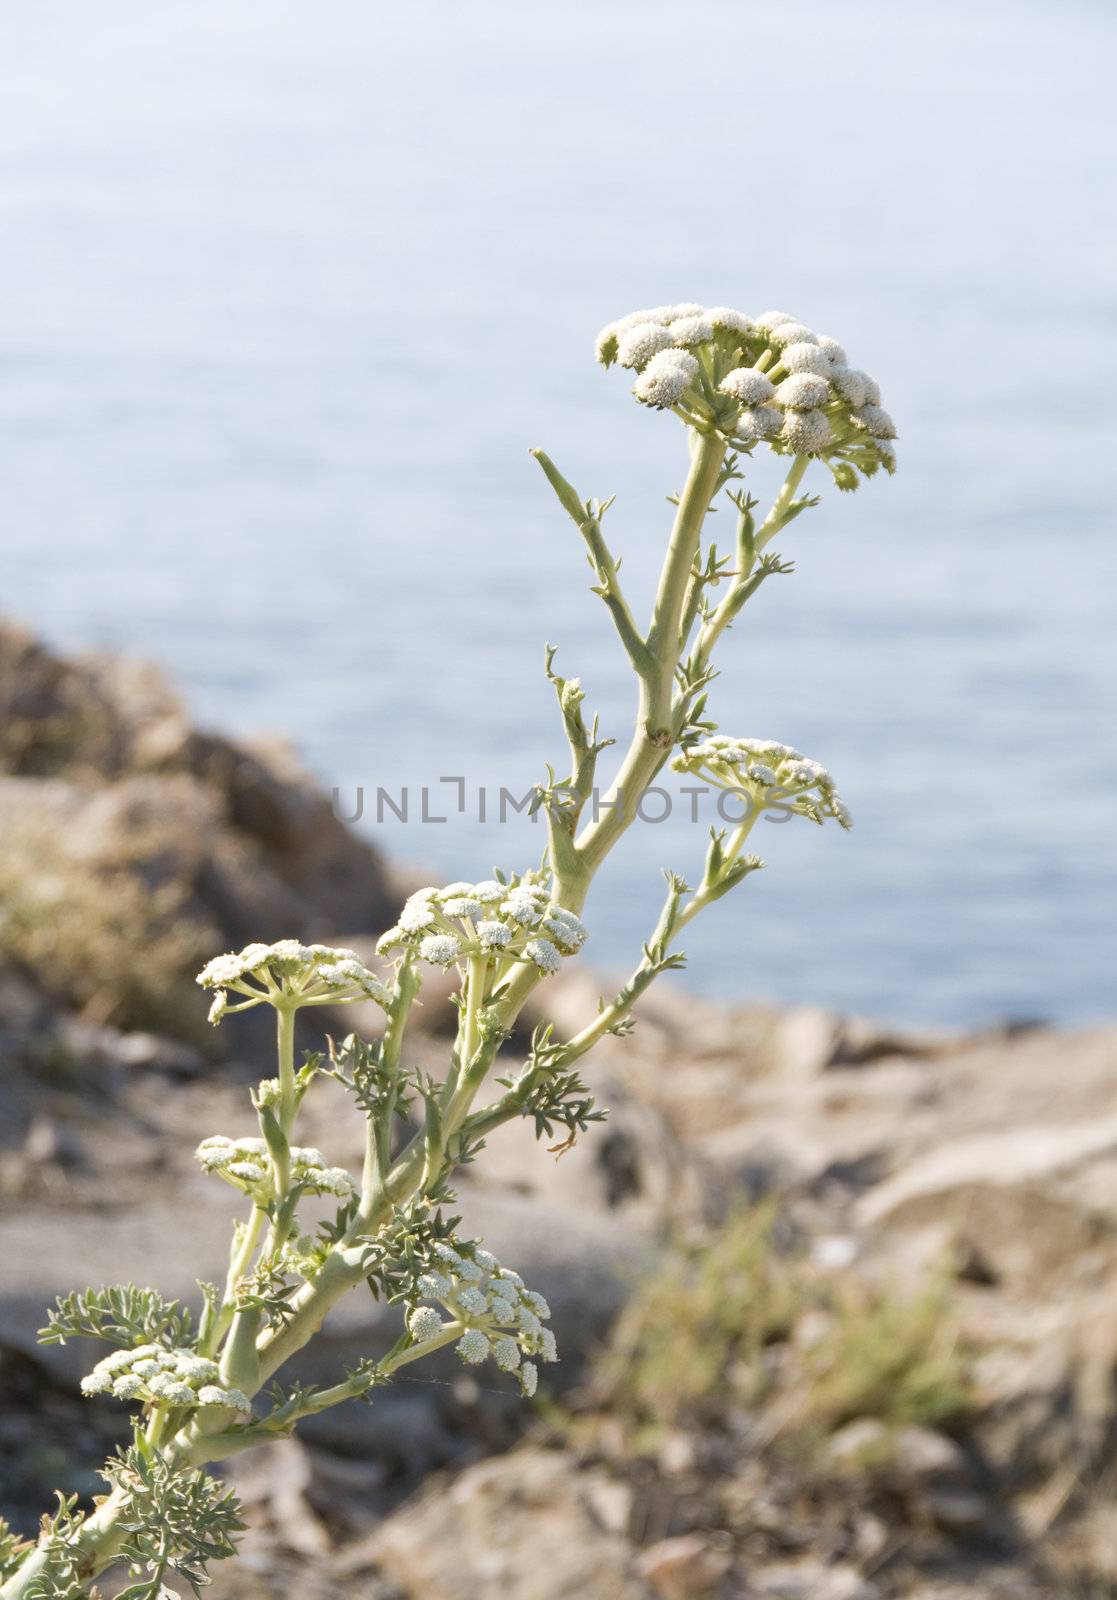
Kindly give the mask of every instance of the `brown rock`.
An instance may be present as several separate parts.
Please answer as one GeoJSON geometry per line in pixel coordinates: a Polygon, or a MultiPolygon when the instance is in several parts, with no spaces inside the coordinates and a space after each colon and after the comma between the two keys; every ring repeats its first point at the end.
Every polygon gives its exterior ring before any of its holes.
{"type": "Polygon", "coordinates": [[[694,1533],[661,1540],[642,1551],[637,1561],[637,1568],[660,1600],[698,1600],[712,1591],[728,1573],[733,1562],[729,1550],[706,1535],[694,1533]]]}
{"type": "Polygon", "coordinates": [[[491,1600],[494,1594],[516,1595],[516,1600],[583,1600],[590,1595],[605,1600],[647,1600],[648,1590],[634,1570],[626,1542],[617,1535],[603,1530],[587,1502],[585,1477],[562,1454],[522,1448],[509,1455],[469,1469],[449,1486],[439,1481],[386,1521],[373,1536],[339,1557],[334,1570],[343,1582],[373,1566],[403,1588],[410,1600],[491,1600]]]}

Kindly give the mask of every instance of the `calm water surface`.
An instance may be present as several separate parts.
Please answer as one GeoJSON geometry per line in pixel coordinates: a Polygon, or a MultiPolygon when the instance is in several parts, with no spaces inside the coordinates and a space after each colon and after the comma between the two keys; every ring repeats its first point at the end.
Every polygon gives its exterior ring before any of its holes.
{"type": "MultiPolygon", "coordinates": [[[[765,829],[767,871],[693,932],[691,981],[717,994],[809,999],[909,1019],[971,1024],[1011,1014],[1084,1020],[1113,1012],[1117,658],[1113,513],[1117,419],[1114,10],[1105,4],[743,7],[735,3],[378,7],[356,0],[63,4],[17,0],[0,14],[0,128],[4,606],[62,646],[109,645],[157,655],[212,725],[289,732],[348,805],[357,785],[438,789],[449,823],[372,828],[386,850],[456,876],[534,857],[539,830],[477,822],[476,787],[525,789],[562,747],[540,664],[546,638],[619,737],[630,715],[630,689],[580,554],[525,449],[543,443],[586,494],[618,493],[611,529],[643,609],[683,462],[678,425],[640,410],[589,353],[596,327],[633,306],[675,298],[794,310],[880,377],[902,433],[900,475],[824,505],[781,540],[799,573],[772,583],[732,638],[713,702],[725,729],[795,742],[837,771],[858,830],[765,829]],[[468,779],[465,816],[439,778],[468,779]]],[[[697,871],[704,834],[682,814],[634,831],[589,911],[598,963],[624,965],[654,920],[661,866],[697,871]]]]}

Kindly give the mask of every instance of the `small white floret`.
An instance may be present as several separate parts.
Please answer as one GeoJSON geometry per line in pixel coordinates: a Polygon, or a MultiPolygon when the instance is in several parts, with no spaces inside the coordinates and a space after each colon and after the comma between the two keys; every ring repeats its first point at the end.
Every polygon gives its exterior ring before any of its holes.
{"type": "Polygon", "coordinates": [[[830,381],[837,393],[853,407],[860,407],[865,404],[867,397],[866,379],[864,374],[858,370],[841,365],[835,365],[830,372],[830,381]]]}
{"type": "Polygon", "coordinates": [[[439,1313],[433,1307],[420,1306],[413,1309],[407,1319],[408,1330],[415,1343],[424,1343],[438,1336],[442,1332],[443,1323],[439,1313]]]}
{"type": "Polygon", "coordinates": [[[327,1167],[314,1180],[314,1185],[320,1192],[331,1194],[339,1198],[344,1198],[356,1193],[357,1187],[356,1181],[350,1172],[340,1167],[327,1167]]]}
{"type": "Polygon", "coordinates": [[[444,1274],[432,1271],[424,1274],[420,1277],[418,1285],[421,1293],[429,1298],[443,1300],[447,1298],[453,1291],[453,1284],[450,1278],[444,1274]]]}
{"type": "Polygon", "coordinates": [[[542,972],[549,975],[558,971],[561,964],[561,956],[559,950],[549,939],[535,938],[528,941],[524,947],[524,953],[542,972]]]}
{"type": "Polygon", "coordinates": [[[896,429],[893,420],[888,412],[874,402],[863,406],[853,413],[854,420],[876,439],[891,439],[896,437],[896,429]]]}
{"type": "Polygon", "coordinates": [[[812,330],[800,323],[792,322],[783,322],[768,331],[769,342],[779,348],[799,343],[817,344],[817,337],[812,330]]]}
{"type": "Polygon", "coordinates": [[[503,1337],[494,1341],[492,1349],[493,1358],[497,1366],[505,1371],[514,1371],[520,1365],[521,1353],[517,1341],[510,1337],[503,1337]]]}
{"type": "Polygon", "coordinates": [[[780,363],[788,373],[811,373],[825,378],[829,376],[832,370],[832,365],[828,356],[820,347],[807,343],[797,343],[787,347],[781,352],[780,363]]]}
{"type": "Polygon", "coordinates": [[[463,1362],[468,1365],[475,1365],[484,1361],[489,1353],[489,1342],[485,1333],[480,1329],[472,1328],[466,1331],[456,1345],[456,1351],[463,1362]]]}
{"type": "Polygon", "coordinates": [[[755,443],[773,436],[782,424],[782,415],[777,409],[767,406],[743,409],[733,429],[735,435],[746,443],[755,443]]]}
{"type": "Polygon", "coordinates": [[[616,359],[618,338],[616,325],[611,323],[600,330],[595,341],[595,357],[598,362],[606,367],[612,364],[616,359]]]}
{"type": "Polygon", "coordinates": [[[818,335],[818,346],[823,349],[833,364],[838,365],[846,365],[848,361],[848,356],[843,346],[835,340],[825,335],[818,335]]]}
{"type": "Polygon", "coordinates": [[[707,309],[704,314],[706,319],[715,330],[724,330],[745,335],[752,331],[753,324],[749,318],[742,313],[731,308],[716,307],[707,309]]]}
{"type": "Polygon", "coordinates": [[[793,323],[797,321],[791,314],[778,310],[770,310],[763,313],[754,319],[756,327],[760,328],[767,332],[780,324],[793,323]]]}
{"type": "MultiPolygon", "coordinates": [[[[188,1353],[176,1357],[176,1371],[185,1381],[211,1381],[216,1379],[219,1374],[218,1364],[208,1358],[188,1353]]],[[[133,1371],[138,1369],[134,1366],[133,1371]]]]}
{"type": "Polygon", "coordinates": [[[443,901],[442,910],[446,916],[458,919],[474,919],[482,914],[482,903],[474,898],[466,896],[458,896],[443,901]]]}
{"type": "Polygon", "coordinates": [[[499,901],[504,898],[508,891],[508,886],[495,880],[485,880],[473,886],[472,891],[472,896],[484,904],[489,904],[499,901]]]}
{"type": "Polygon", "coordinates": [[[461,951],[461,942],[456,936],[445,934],[427,935],[420,941],[419,954],[425,960],[438,966],[447,966],[456,961],[461,951]]]}
{"type": "Polygon", "coordinates": [[[714,331],[712,325],[704,316],[695,315],[674,320],[670,327],[670,340],[676,347],[685,348],[705,343],[712,339],[714,331]]]}
{"type": "Polygon", "coordinates": [[[626,369],[641,371],[656,354],[672,345],[672,333],[662,324],[653,322],[637,323],[626,330],[619,339],[617,351],[617,363],[626,369]]]}
{"type": "Polygon", "coordinates": [[[419,932],[431,926],[436,920],[437,915],[436,908],[427,900],[404,906],[399,918],[399,926],[407,933],[419,932]]]}
{"type": "Polygon", "coordinates": [[[197,1397],[200,1405],[222,1405],[227,1404],[226,1392],[221,1386],[214,1384],[207,1384],[200,1388],[197,1397]]]}
{"type": "Polygon", "coordinates": [[[772,382],[765,375],[750,367],[738,367],[727,373],[719,385],[720,392],[736,400],[744,406],[753,406],[762,404],[771,398],[775,391],[772,382]]]}
{"type": "Polygon", "coordinates": [[[796,454],[811,454],[823,450],[832,440],[832,431],[828,418],[821,411],[788,411],[781,432],[781,437],[796,454]]]}
{"type": "Polygon", "coordinates": [[[634,385],[632,392],[641,403],[657,409],[667,408],[677,403],[685,393],[698,371],[698,361],[686,351],[666,350],[653,357],[634,385]]]}
{"type": "Polygon", "coordinates": [[[826,405],[830,397],[830,386],[825,379],[809,373],[796,373],[784,380],[776,389],[776,399],[783,406],[802,411],[816,410],[826,405]]]}

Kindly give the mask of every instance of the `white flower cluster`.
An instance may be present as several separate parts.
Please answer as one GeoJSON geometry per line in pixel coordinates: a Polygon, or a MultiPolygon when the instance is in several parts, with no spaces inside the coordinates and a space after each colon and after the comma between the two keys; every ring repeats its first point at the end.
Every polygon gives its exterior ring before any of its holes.
{"type": "Polygon", "coordinates": [[[792,811],[820,823],[829,816],[847,830],[852,827],[852,818],[835,785],[834,779],[826,769],[797,750],[778,741],[733,738],[715,735],[687,747],[670,763],[676,771],[700,775],[721,788],[742,792],[757,806],[792,811]]]}
{"type": "MultiPolygon", "coordinates": [[[[255,1198],[268,1198],[272,1187],[271,1170],[266,1141],[259,1137],[246,1137],[234,1140],[220,1134],[203,1140],[194,1153],[204,1171],[216,1174],[255,1198]]],[[[293,1146],[290,1151],[292,1184],[311,1194],[331,1194],[343,1199],[356,1192],[356,1181],[346,1169],[328,1166],[322,1154],[314,1148],[293,1146]]]]}
{"type": "Polygon", "coordinates": [[[366,969],[355,951],[318,944],[306,945],[294,940],[284,940],[268,945],[254,942],[239,952],[217,956],[204,967],[196,981],[203,987],[217,991],[208,1017],[216,1025],[228,1009],[228,990],[247,996],[255,1003],[273,1003],[295,999],[301,1004],[339,1004],[369,998],[386,1007],[390,998],[388,988],[373,974],[366,969]]]}
{"type": "MultiPolygon", "coordinates": [[[[551,1313],[544,1296],[525,1288],[521,1276],[501,1266],[489,1252],[472,1243],[434,1245],[435,1264],[420,1278],[418,1288],[424,1299],[439,1302],[448,1312],[454,1326],[464,1329],[455,1347],[465,1365],[477,1365],[490,1357],[501,1370],[517,1374],[523,1393],[530,1397],[538,1387],[538,1363],[558,1360],[554,1333],[543,1325],[551,1313]]],[[[408,1330],[417,1344],[437,1337],[446,1325],[432,1305],[417,1305],[408,1315],[408,1330]]]]}
{"type": "Polygon", "coordinates": [[[831,338],[816,333],[786,312],[769,311],[754,319],[725,307],[708,309],[690,303],[636,311],[603,328],[596,342],[597,359],[607,367],[615,363],[636,373],[632,394],[642,403],[656,409],[676,409],[686,420],[714,426],[734,447],[747,449],[766,441],[779,453],[825,456],[842,488],[855,487],[854,467],[868,477],[882,465],[890,472],[895,469],[895,425],[881,405],[879,385],[865,373],[850,366],[844,348],[831,338]]]}
{"type": "Polygon", "coordinates": [[[422,959],[443,967],[479,955],[494,960],[498,971],[515,963],[531,963],[546,976],[557,971],[563,958],[579,951],[589,934],[578,916],[554,903],[548,875],[529,872],[506,881],[456,882],[444,888],[425,888],[412,895],[403,907],[398,924],[383,935],[377,947],[382,954],[400,947],[414,948],[422,959]]]}
{"type": "Polygon", "coordinates": [[[221,1384],[218,1363],[185,1348],[168,1349],[157,1344],[146,1344],[130,1349],[118,1350],[103,1358],[81,1382],[81,1391],[88,1396],[109,1395],[120,1400],[137,1400],[146,1405],[162,1404],[197,1406],[229,1406],[247,1412],[251,1404],[240,1390],[221,1384]]]}

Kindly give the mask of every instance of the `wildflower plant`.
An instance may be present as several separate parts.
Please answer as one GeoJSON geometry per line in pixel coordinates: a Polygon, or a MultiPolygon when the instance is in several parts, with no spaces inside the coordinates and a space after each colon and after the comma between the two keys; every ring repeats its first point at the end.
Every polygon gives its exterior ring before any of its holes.
{"type": "Polygon", "coordinates": [[[600,1117],[579,1063],[604,1035],[627,1033],[638,998],[661,973],[684,964],[676,940],[692,919],[763,865],[745,846],[757,819],[768,810],[851,825],[830,773],[787,744],[718,732],[707,711],[715,648],[769,579],[793,570],[770,546],[817,498],[800,490],[812,465],[846,491],[894,464],[893,429],[874,380],[851,366],[841,346],[781,311],[751,319],[731,309],[681,305],[636,312],[606,327],[596,341],[599,361],[631,372],[636,401],[682,420],[690,449],[648,626],[637,625],[602,527],[611,502],[581,498],[542,451],[532,452],[585,544],[596,592],[606,605],[638,685],[636,723],[602,803],[588,807],[605,741],[578,679],[558,676],[552,647],[545,660],[566,738],[568,774],[551,770],[535,794],[548,839],[543,865],[414,893],[378,945],[388,976],[373,974],[354,952],[287,940],[217,957],[200,974],[214,1024],[245,1010],[269,1007],[276,1016],[278,1071],[251,1094],[255,1125],[205,1137],[196,1151],[202,1170],[240,1192],[246,1215],[235,1224],[223,1283],[202,1286],[199,1315],[134,1285],[82,1292],[60,1301],[41,1337],[49,1343],[85,1337],[111,1345],[81,1384],[86,1394],[112,1396],[135,1409],[132,1445],[103,1469],[109,1492],[87,1513],[65,1500],[30,1546],[0,1531],[0,1600],[78,1600],[115,1563],[128,1569],[126,1600],[167,1600],[174,1579],[197,1591],[209,1563],[232,1553],[240,1521],[235,1501],[206,1470],[215,1462],[289,1432],[301,1418],[373,1392],[402,1368],[452,1346],[467,1367],[490,1362],[530,1396],[557,1351],[546,1302],[451,1219],[452,1177],[505,1124],[522,1117],[559,1153],[600,1117]],[[741,797],[745,815],[732,830],[714,830],[695,887],[671,870],[663,910],[627,983],[565,1040],[540,1026],[524,1062],[503,1072],[496,1061],[531,993],[581,951],[588,935],[582,916],[595,876],[636,815],[648,787],[669,762],[741,797]],[[386,1354],[364,1360],[328,1387],[308,1388],[285,1374],[340,1299],[363,1284],[398,1311],[398,1337],[386,1354]],[[324,1076],[350,1093],[365,1133],[363,1169],[353,1174],[293,1140],[304,1096],[324,1076]],[[405,1031],[425,973],[433,966],[456,974],[459,1024],[443,1077],[428,1077],[409,1066],[405,1031]],[[370,1001],[384,1013],[382,1033],[297,1059],[295,1029],[300,1011],[370,1001]],[[744,479],[758,450],[786,458],[785,481],[763,519],[744,479]],[[705,536],[706,515],[725,495],[735,511],[732,547],[720,548],[705,536]],[[299,1210],[307,1197],[329,1197],[334,1215],[313,1234],[303,1229],[299,1210]]]}

